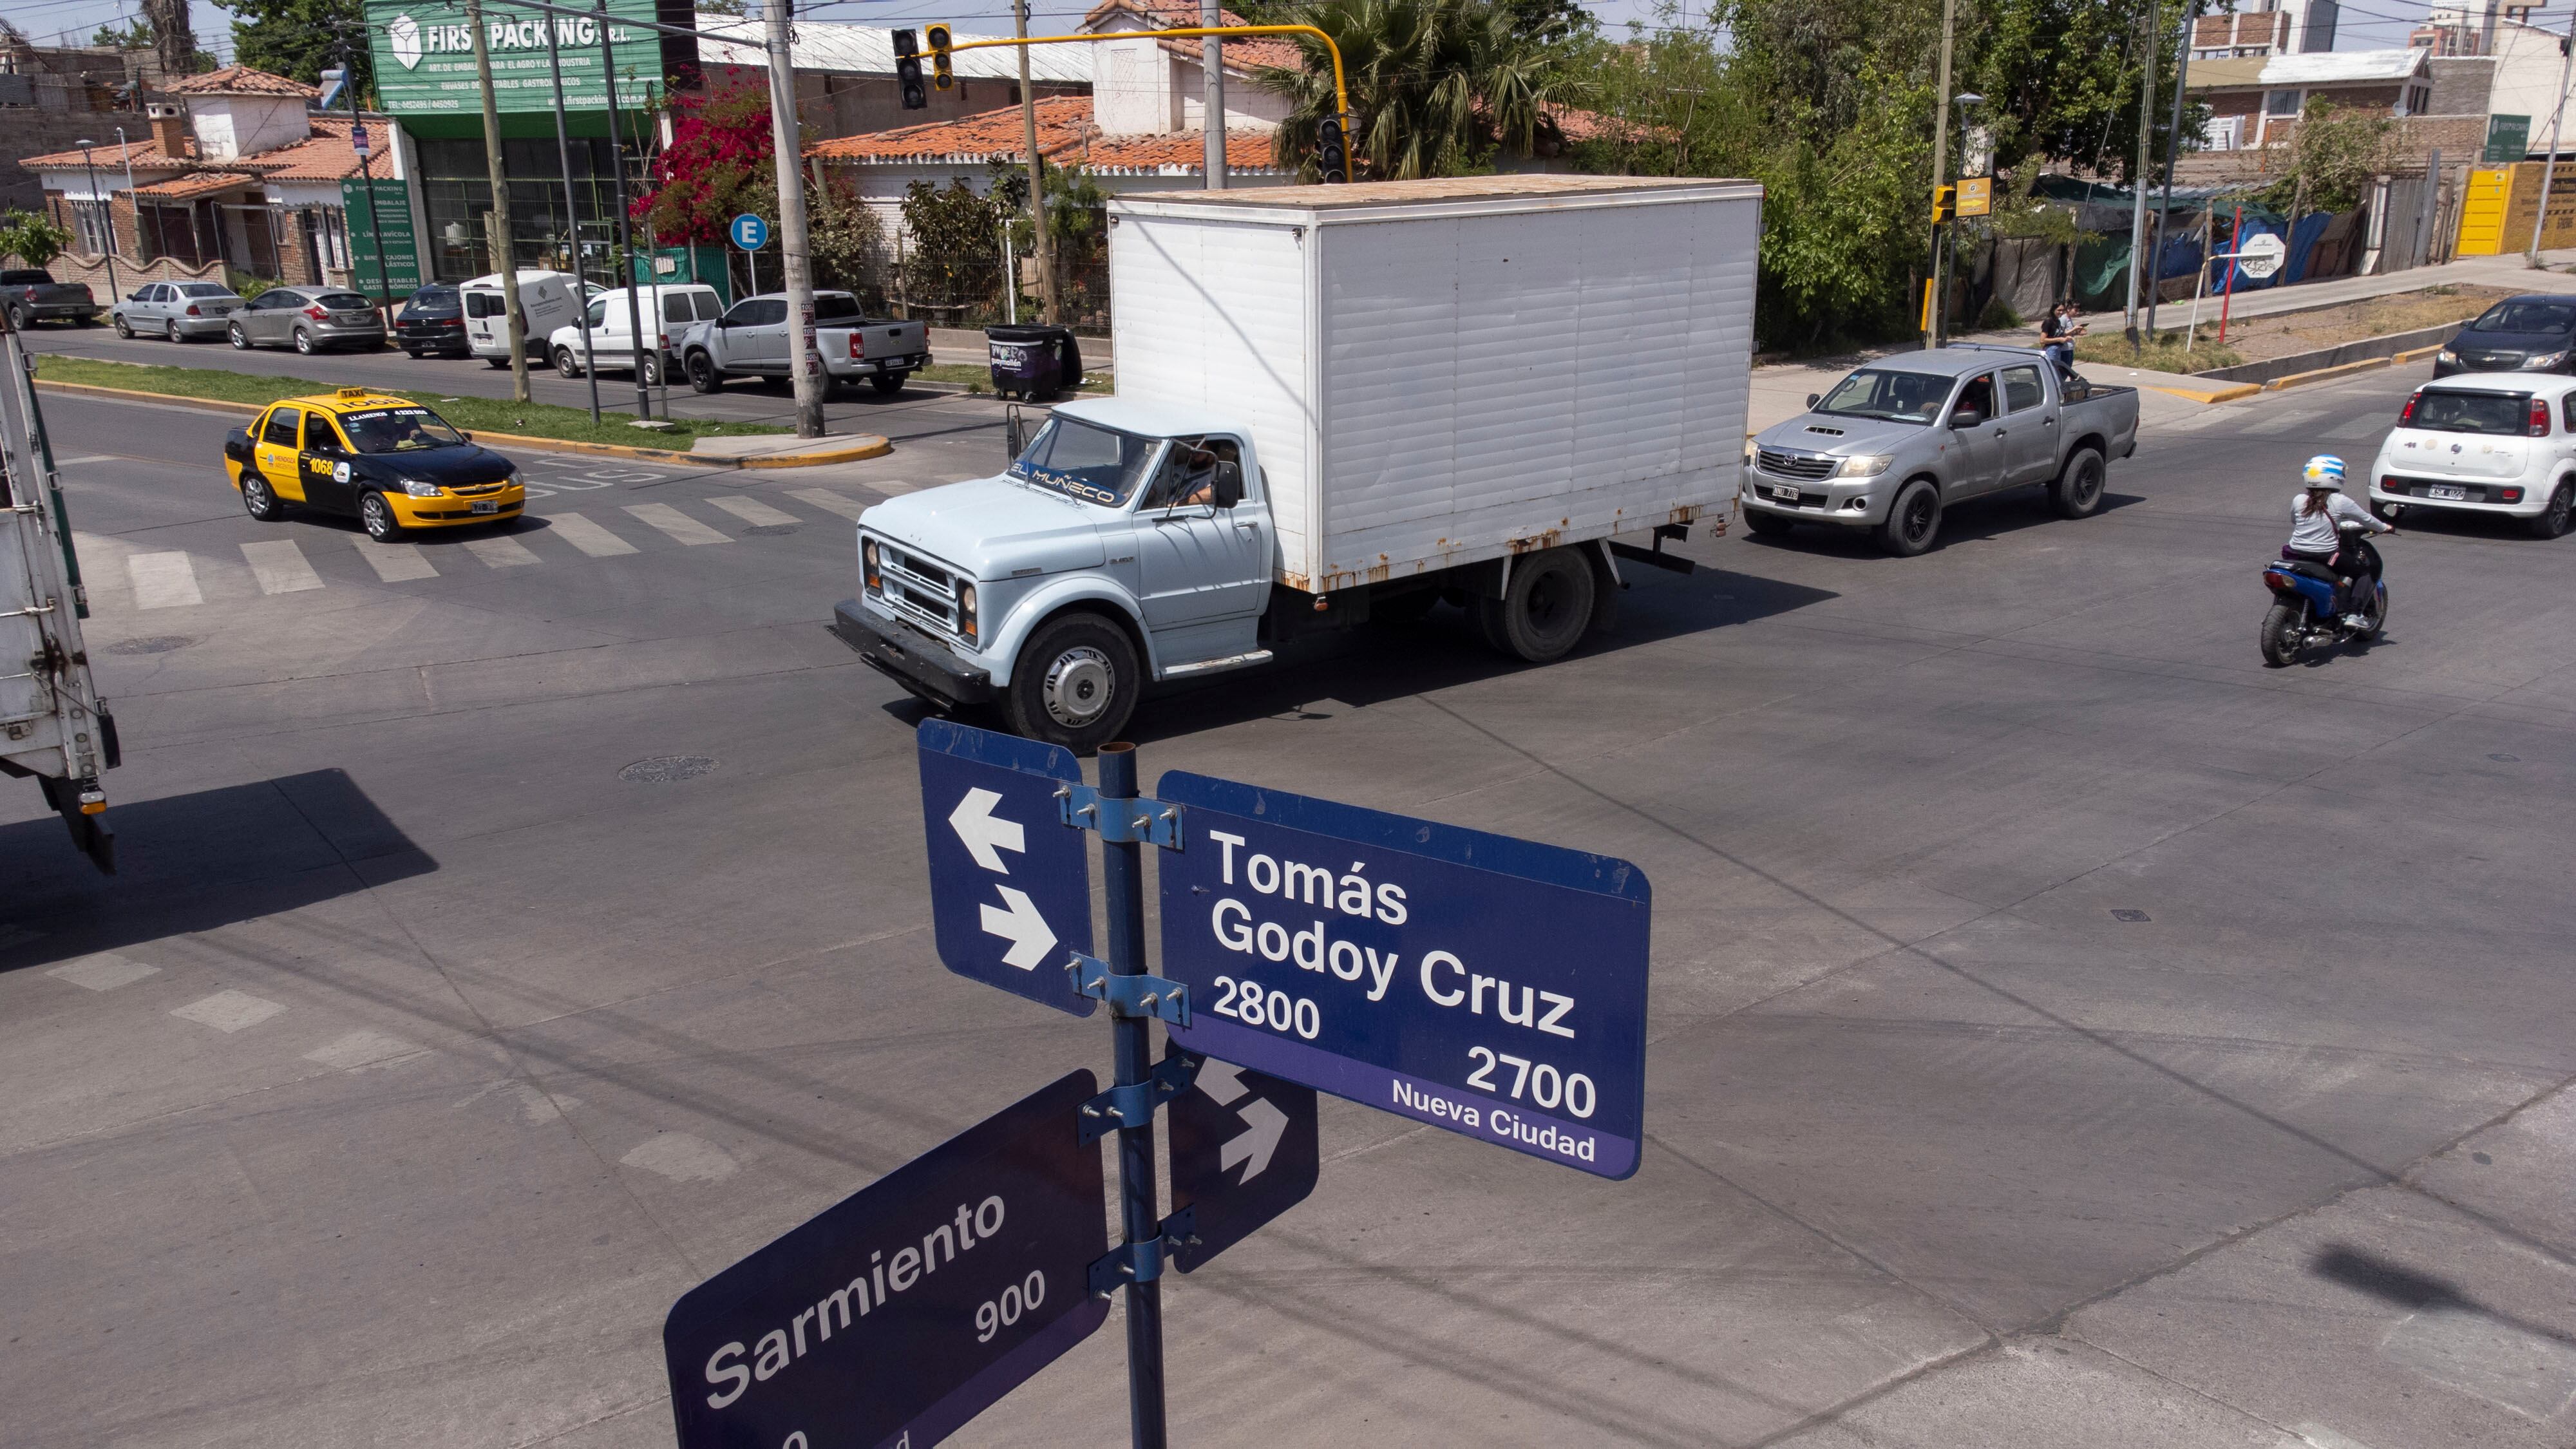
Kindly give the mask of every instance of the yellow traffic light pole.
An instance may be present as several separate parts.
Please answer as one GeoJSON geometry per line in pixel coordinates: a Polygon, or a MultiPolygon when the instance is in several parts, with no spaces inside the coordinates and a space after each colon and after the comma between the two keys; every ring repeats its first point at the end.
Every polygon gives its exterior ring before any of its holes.
{"type": "MultiPolygon", "coordinates": [[[[949,51],[1064,43],[1095,43],[1148,36],[1159,39],[1210,37],[1221,38],[1300,35],[1312,36],[1324,44],[1332,59],[1338,116],[1346,158],[1352,142],[1351,124],[1341,52],[1331,36],[1319,28],[1306,25],[1247,25],[1235,26],[1178,28],[1143,32],[1116,32],[1017,38],[997,38],[957,43],[945,48],[949,51]]],[[[934,56],[944,52],[934,46],[934,56]]],[[[945,25],[931,28],[945,30],[945,25]]]]}

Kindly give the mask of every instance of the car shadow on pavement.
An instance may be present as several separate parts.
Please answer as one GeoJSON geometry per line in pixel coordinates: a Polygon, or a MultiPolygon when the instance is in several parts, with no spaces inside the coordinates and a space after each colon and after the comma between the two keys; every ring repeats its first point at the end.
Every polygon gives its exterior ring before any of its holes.
{"type": "Polygon", "coordinates": [[[62,821],[50,815],[0,825],[0,878],[11,882],[0,908],[0,972],[17,970],[288,911],[439,869],[342,769],[326,769],[179,795],[112,803],[104,819],[116,836],[118,875],[100,875],[74,847],[62,821]]]}
{"type": "MultiPolygon", "coordinates": [[[[1967,500],[1944,508],[1939,533],[1929,553],[1962,543],[1991,540],[2037,526],[2065,522],[2052,510],[2043,492],[2032,490],[1967,500]]],[[[1840,557],[1888,557],[1878,546],[1875,529],[1810,523],[1778,536],[1747,535],[1747,542],[1759,547],[1814,551],[1840,557]]],[[[2095,514],[2096,518],[2148,501],[2144,496],[2106,492],[2095,514]]],[[[1894,564],[1906,560],[1888,558],[1894,564]]]]}

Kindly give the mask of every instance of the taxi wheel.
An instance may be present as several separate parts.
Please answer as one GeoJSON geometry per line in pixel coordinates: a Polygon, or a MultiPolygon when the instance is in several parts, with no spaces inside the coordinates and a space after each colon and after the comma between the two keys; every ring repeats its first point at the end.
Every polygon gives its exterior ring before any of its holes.
{"type": "Polygon", "coordinates": [[[286,509],[264,477],[253,475],[243,478],[241,492],[246,512],[257,521],[274,522],[283,518],[286,509]]]}
{"type": "Polygon", "coordinates": [[[370,492],[364,498],[361,509],[361,521],[370,538],[378,542],[392,542],[399,538],[402,528],[388,501],[381,492],[370,492]]]}

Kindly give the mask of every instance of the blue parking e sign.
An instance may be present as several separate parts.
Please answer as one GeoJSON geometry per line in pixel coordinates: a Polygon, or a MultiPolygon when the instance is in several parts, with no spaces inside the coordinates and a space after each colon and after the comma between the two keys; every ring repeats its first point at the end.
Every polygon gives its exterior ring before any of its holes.
{"type": "Polygon", "coordinates": [[[732,219],[729,230],[731,238],[736,246],[746,251],[757,251],[764,247],[770,235],[770,228],[767,222],[756,214],[744,213],[732,219]]]}
{"type": "Polygon", "coordinates": [[[1620,860],[1178,772],[1163,775],[1156,797],[1182,809],[1183,849],[1160,852],[1162,973],[1189,986],[1190,1025],[1169,1030],[1178,1046],[1593,1174],[1621,1179],[1635,1172],[1641,1138],[1651,891],[1641,870],[1620,860]]]}
{"type": "Polygon", "coordinates": [[[1077,1016],[1090,1016],[1098,1002],[1077,992],[1069,968],[1073,954],[1092,951],[1087,834],[1064,823],[1058,788],[1081,780],[1079,762],[1063,748],[933,718],[917,730],[935,941],[941,960],[950,970],[1077,1016]]]}

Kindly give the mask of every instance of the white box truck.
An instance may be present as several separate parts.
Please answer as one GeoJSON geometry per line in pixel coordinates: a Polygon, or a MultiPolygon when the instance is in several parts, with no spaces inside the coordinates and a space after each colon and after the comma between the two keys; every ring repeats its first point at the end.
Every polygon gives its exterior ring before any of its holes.
{"type": "MultiPolygon", "coordinates": [[[[533,364],[547,362],[546,342],[558,328],[575,322],[580,315],[581,282],[568,273],[523,269],[515,273],[525,320],[524,347],[533,364]]],[[[471,279],[459,285],[470,355],[483,358],[494,368],[510,366],[510,348],[502,277],[497,273],[471,279]]]]}
{"type": "Polygon", "coordinates": [[[113,837],[105,826],[102,773],[120,763],[115,723],[97,694],[80,625],[88,610],[23,340],[10,321],[0,322],[0,492],[0,777],[32,778],[69,827],[74,841],[102,871],[114,871],[113,837]]]}
{"type": "Polygon", "coordinates": [[[871,664],[939,708],[995,703],[1018,732],[1085,750],[1116,735],[1148,683],[1260,664],[1296,635],[1462,604],[1494,647],[1535,663],[1560,658],[1606,617],[1622,561],[1679,562],[1616,537],[1677,538],[1705,517],[1722,527],[1742,474],[1760,224],[1761,187],[1749,181],[1530,175],[1125,196],[1108,206],[1118,396],[1058,405],[1000,475],[922,491],[870,508],[859,520],[861,593],[837,606],[834,629],[871,664]]]}

